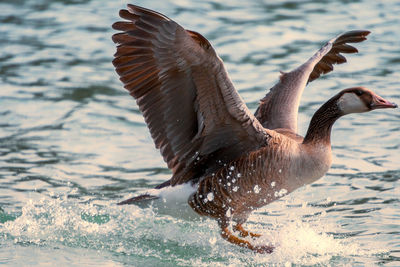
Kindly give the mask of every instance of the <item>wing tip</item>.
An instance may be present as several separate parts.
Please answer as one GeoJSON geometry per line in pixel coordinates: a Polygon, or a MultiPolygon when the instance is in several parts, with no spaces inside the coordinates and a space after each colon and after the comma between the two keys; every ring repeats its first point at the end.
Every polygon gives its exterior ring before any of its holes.
{"type": "Polygon", "coordinates": [[[131,4],[127,4],[128,13],[129,11],[131,14],[135,14],[141,16],[145,16],[158,17],[158,18],[163,20],[170,21],[170,19],[166,16],[156,11],[149,9],[136,5],[131,4]]]}
{"type": "Polygon", "coordinates": [[[371,32],[367,30],[352,30],[343,33],[333,39],[333,44],[335,45],[339,45],[349,43],[358,43],[367,40],[367,37],[371,32]]]}
{"type": "Polygon", "coordinates": [[[114,22],[111,27],[112,27],[112,29],[120,31],[124,31],[126,30],[126,26],[128,23],[132,24],[132,22],[120,21],[116,21],[118,22],[114,22]]]}
{"type": "Polygon", "coordinates": [[[137,20],[141,17],[155,17],[162,20],[170,21],[170,19],[164,15],[158,12],[139,6],[131,4],[127,4],[127,9],[122,9],[118,12],[120,17],[129,21],[135,21],[137,20]]]}
{"type": "Polygon", "coordinates": [[[148,194],[145,194],[141,195],[131,198],[128,199],[117,203],[117,205],[136,204],[143,201],[146,201],[158,199],[158,198],[159,197],[148,194]]]}
{"type": "Polygon", "coordinates": [[[365,37],[369,35],[372,32],[368,30],[349,30],[351,31],[347,31],[342,33],[337,37],[355,36],[361,36],[365,37]]]}

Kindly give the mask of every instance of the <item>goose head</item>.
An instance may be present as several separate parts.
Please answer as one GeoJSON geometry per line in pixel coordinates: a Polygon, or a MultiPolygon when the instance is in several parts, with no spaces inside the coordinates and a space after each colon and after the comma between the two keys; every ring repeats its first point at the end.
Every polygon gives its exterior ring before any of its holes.
{"type": "Polygon", "coordinates": [[[394,103],[390,102],[379,96],[372,91],[364,87],[354,87],[343,90],[329,100],[317,110],[312,118],[306,135],[302,143],[313,143],[318,142],[330,145],[330,135],[332,126],[337,119],[345,115],[353,113],[362,113],[377,109],[391,108],[395,108],[398,106],[394,103]]]}
{"type": "Polygon", "coordinates": [[[377,109],[392,108],[396,108],[397,104],[390,102],[376,94],[372,91],[364,87],[352,87],[354,88],[343,89],[338,95],[336,103],[341,115],[344,115],[352,113],[359,113],[366,112],[377,109]]]}

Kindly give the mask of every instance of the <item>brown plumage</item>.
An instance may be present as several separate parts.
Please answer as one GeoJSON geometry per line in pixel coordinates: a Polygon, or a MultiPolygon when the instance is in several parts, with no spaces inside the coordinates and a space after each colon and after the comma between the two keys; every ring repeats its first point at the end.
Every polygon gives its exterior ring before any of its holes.
{"type": "MultiPolygon", "coordinates": [[[[300,98],[306,84],[333,69],[332,65],[347,62],[341,53],[356,53],[356,49],[346,43],[357,43],[366,39],[369,31],[351,31],[331,40],[307,61],[292,72],[282,74],[280,80],[262,100],[255,116],[251,113],[235,89],[222,62],[207,39],[198,33],[186,30],[173,21],[161,14],[138,6],[128,5],[128,10],[121,10],[119,15],[127,21],[114,23],[113,28],[122,32],[113,35],[113,41],[118,44],[113,63],[125,87],[135,99],[144,117],[156,146],[172,171],[172,178],[155,188],[160,189],[186,184],[192,184],[195,190],[188,198],[189,205],[199,214],[216,218],[221,226],[221,236],[228,241],[261,253],[272,252],[273,246],[256,246],[232,234],[228,228],[230,222],[235,221],[234,230],[239,232],[241,236],[259,236],[243,230],[242,225],[252,210],[267,204],[305,184],[312,182],[324,175],[331,164],[330,134],[333,123],[343,115],[356,112],[364,112],[378,108],[388,108],[396,106],[381,98],[368,89],[360,87],[343,90],[323,105],[312,118],[309,129],[304,139],[297,134],[297,115],[300,98]]],[[[157,196],[145,194],[119,203],[128,204],[142,201],[155,200],[157,196]]]]}
{"type": "Polygon", "coordinates": [[[216,159],[221,160],[221,166],[238,157],[242,153],[257,149],[264,145],[268,138],[268,134],[250,112],[234,88],[221,61],[207,40],[198,33],[187,31],[161,14],[129,4],[128,10],[120,10],[120,16],[132,22],[118,22],[113,25],[114,29],[124,31],[113,36],[113,41],[119,44],[113,63],[124,85],[137,100],[155,143],[173,173],[171,180],[166,185],[176,185],[200,178],[206,173],[217,170],[220,166],[213,166],[216,159]]]}

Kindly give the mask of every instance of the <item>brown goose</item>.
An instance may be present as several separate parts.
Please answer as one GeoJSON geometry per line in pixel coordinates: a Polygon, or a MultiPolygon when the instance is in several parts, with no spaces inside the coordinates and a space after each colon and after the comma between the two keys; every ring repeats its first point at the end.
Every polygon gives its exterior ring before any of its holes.
{"type": "Polygon", "coordinates": [[[331,166],[331,154],[330,135],[333,123],[340,117],[347,114],[385,108],[396,108],[395,104],[391,103],[365,88],[357,87],[343,90],[326,102],[314,115],[304,139],[297,134],[297,114],[301,95],[307,83],[332,70],[332,64],[340,64],[347,61],[340,53],[354,53],[358,50],[347,44],[365,41],[369,31],[353,31],[347,32],[329,41],[305,63],[291,72],[282,74],[279,81],[261,101],[255,115],[251,113],[235,89],[221,60],[206,38],[198,33],[187,30],[160,13],[130,4],[128,10],[120,10],[120,16],[127,21],[114,23],[113,28],[122,32],[113,35],[113,41],[118,44],[113,63],[125,87],[135,99],[144,117],[156,146],[172,171],[172,178],[145,194],[124,201],[118,204],[136,203],[165,197],[164,193],[169,189],[169,195],[177,198],[181,196],[198,214],[215,218],[220,225],[222,237],[232,243],[263,253],[272,252],[273,246],[256,246],[241,237],[258,237],[242,228],[252,210],[265,205],[323,176],[331,166]],[[234,222],[233,230],[238,231],[240,236],[234,235],[229,229],[230,222],[234,222]]]}

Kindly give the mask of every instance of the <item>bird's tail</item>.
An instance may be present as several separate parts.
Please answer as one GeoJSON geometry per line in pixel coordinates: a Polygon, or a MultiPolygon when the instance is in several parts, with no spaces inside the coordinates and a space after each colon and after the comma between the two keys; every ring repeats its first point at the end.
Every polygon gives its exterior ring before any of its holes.
{"type": "Polygon", "coordinates": [[[118,203],[116,204],[118,205],[135,204],[139,204],[139,203],[151,200],[158,199],[159,197],[151,195],[146,193],[146,194],[141,195],[125,200],[118,203]]]}

